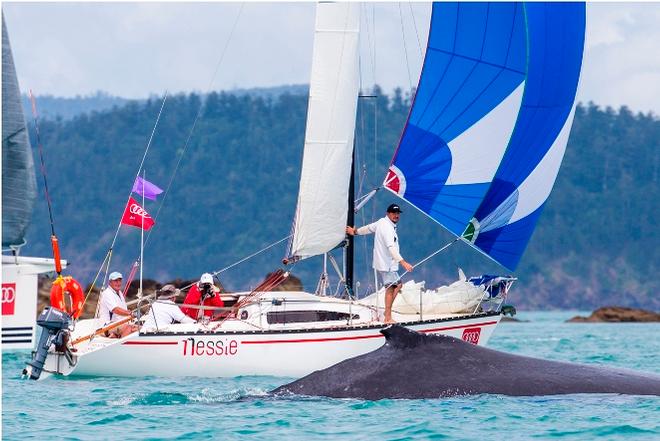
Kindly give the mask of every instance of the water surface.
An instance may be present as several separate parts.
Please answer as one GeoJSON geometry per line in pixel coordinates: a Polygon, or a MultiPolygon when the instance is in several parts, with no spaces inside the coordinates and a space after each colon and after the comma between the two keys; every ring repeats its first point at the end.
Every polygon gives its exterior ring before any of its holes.
{"type": "MultiPolygon", "coordinates": [[[[548,439],[577,440],[605,439],[660,440],[660,397],[586,394],[542,397],[515,397],[483,395],[431,400],[383,400],[375,402],[359,400],[315,398],[271,398],[266,392],[292,379],[275,377],[247,377],[224,379],[142,377],[133,379],[119,378],[49,379],[38,382],[20,380],[20,372],[29,357],[29,350],[2,353],[2,437],[7,440],[40,439],[127,439],[146,440],[177,439],[270,439],[309,440],[349,438],[353,440],[461,440],[492,439],[515,440],[548,439]]],[[[563,321],[578,312],[521,313],[517,316],[528,323],[501,323],[488,344],[494,349],[541,358],[636,369],[660,374],[660,324],[568,324],[563,321]]],[[[494,377],[483,381],[498,381],[494,377]]]]}

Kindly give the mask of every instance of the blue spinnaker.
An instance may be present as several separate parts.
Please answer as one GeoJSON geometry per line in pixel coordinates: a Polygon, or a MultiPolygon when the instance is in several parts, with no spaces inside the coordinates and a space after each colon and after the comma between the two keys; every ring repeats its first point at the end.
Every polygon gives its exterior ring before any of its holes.
{"type": "Polygon", "coordinates": [[[435,3],[433,7],[430,32],[423,69],[411,111],[384,185],[441,224],[508,268],[514,270],[531,235],[542,206],[554,184],[572,122],[575,95],[580,72],[584,42],[585,10],[584,3],[435,3]]]}
{"type": "Polygon", "coordinates": [[[475,215],[478,234],[472,239],[477,247],[509,269],[515,269],[531,237],[542,209],[552,189],[562,161],[573,120],[576,94],[582,62],[585,30],[585,3],[527,3],[525,7],[528,32],[528,72],[523,101],[514,132],[502,162],[488,191],[475,215]]]}

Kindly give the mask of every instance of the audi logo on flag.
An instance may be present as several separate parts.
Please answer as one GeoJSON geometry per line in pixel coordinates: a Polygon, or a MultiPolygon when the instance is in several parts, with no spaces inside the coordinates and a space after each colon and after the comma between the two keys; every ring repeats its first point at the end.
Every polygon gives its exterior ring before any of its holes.
{"type": "Polygon", "coordinates": [[[139,216],[143,217],[146,215],[148,215],[144,209],[138,205],[136,204],[131,204],[131,205],[129,209],[131,213],[139,216]]]}
{"type": "Polygon", "coordinates": [[[14,315],[15,308],[16,290],[16,283],[2,283],[2,315],[14,315]]]}
{"type": "Polygon", "coordinates": [[[473,328],[467,328],[463,331],[462,338],[463,340],[476,345],[479,341],[481,329],[480,327],[475,327],[473,328]]]}

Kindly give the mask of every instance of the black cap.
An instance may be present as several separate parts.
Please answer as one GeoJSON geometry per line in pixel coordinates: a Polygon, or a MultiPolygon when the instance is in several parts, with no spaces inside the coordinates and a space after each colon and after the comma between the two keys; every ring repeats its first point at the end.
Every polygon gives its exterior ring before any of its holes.
{"type": "Polygon", "coordinates": [[[389,213],[402,213],[402,211],[399,206],[400,205],[394,204],[390,204],[392,205],[389,205],[386,211],[389,213]]]}

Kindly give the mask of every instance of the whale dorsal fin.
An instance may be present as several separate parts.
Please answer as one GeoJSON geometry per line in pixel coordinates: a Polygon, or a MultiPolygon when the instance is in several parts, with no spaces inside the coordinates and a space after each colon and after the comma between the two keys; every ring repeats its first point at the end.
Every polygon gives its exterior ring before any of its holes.
{"type": "Polygon", "coordinates": [[[416,332],[397,324],[392,324],[379,331],[385,336],[387,343],[391,346],[398,348],[411,348],[427,342],[429,338],[429,336],[416,332]]]}

